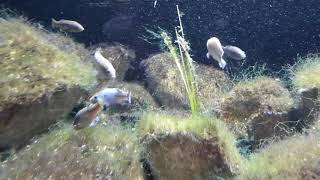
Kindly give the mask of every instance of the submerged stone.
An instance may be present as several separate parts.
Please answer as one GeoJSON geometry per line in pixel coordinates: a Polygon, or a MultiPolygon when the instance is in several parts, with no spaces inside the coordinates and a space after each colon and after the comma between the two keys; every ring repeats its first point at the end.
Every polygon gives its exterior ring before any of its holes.
{"type": "Polygon", "coordinates": [[[91,90],[97,85],[96,72],[92,66],[82,55],[83,51],[74,50],[79,46],[71,40],[63,36],[46,32],[34,26],[25,20],[12,18],[10,19],[0,19],[0,33],[9,40],[8,44],[4,47],[0,47],[0,57],[1,61],[0,74],[0,149],[13,147],[17,148],[26,143],[34,136],[39,133],[46,131],[49,127],[60,119],[67,115],[82,97],[86,97],[91,90]],[[68,46],[63,43],[67,42],[68,46]]]}
{"type": "MultiPolygon", "coordinates": [[[[142,62],[143,67],[145,68],[145,72],[147,88],[152,95],[161,106],[168,109],[172,108],[177,109],[188,109],[189,107],[187,99],[187,95],[185,89],[182,79],[174,61],[169,53],[162,53],[150,57],[142,62]]],[[[196,82],[198,86],[198,91],[197,91],[201,105],[206,110],[212,111],[217,109],[218,105],[221,100],[221,93],[231,85],[231,82],[227,75],[222,71],[208,66],[199,64],[195,64],[196,78],[196,82]]]]}
{"type": "Polygon", "coordinates": [[[198,179],[213,179],[218,177],[229,178],[237,174],[237,170],[232,162],[228,161],[226,157],[224,148],[219,145],[219,139],[215,138],[208,138],[206,139],[198,137],[190,133],[173,133],[169,134],[148,135],[144,141],[144,143],[146,154],[146,158],[151,167],[151,171],[155,179],[183,179],[187,180],[198,179]]]}

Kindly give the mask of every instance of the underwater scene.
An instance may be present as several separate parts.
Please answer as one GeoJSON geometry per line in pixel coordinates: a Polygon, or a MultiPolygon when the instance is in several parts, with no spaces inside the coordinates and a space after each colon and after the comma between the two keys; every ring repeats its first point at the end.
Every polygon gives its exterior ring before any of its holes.
{"type": "Polygon", "coordinates": [[[266,180],[320,180],[320,0],[50,0],[0,0],[0,180],[266,180]]]}

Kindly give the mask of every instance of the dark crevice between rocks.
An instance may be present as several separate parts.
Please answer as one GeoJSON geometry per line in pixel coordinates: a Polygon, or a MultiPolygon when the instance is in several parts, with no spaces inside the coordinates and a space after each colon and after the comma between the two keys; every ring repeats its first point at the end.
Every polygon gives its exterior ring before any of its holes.
{"type": "Polygon", "coordinates": [[[151,167],[149,163],[146,159],[141,159],[141,161],[140,161],[142,164],[144,176],[144,180],[155,180],[155,177],[153,176],[151,167]]]}

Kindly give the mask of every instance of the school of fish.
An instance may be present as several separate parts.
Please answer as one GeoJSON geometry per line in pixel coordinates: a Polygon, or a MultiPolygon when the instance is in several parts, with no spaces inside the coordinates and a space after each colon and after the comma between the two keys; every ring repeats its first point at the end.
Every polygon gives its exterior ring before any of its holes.
{"type": "MultiPolygon", "coordinates": [[[[75,129],[80,129],[88,127],[93,127],[99,122],[99,118],[98,114],[102,111],[107,109],[113,105],[128,103],[129,105],[131,102],[131,93],[122,90],[117,88],[105,88],[94,95],[90,99],[90,104],[86,107],[80,110],[75,116],[73,125],[75,129]]],[[[238,47],[230,45],[222,46],[220,40],[216,37],[212,37],[207,40],[207,53],[206,55],[209,60],[211,56],[211,58],[218,62],[220,68],[224,69],[227,64],[224,58],[229,58],[235,60],[242,60],[246,58],[245,52],[238,47]]],[[[58,21],[52,18],[52,27],[57,28],[62,31],[68,32],[77,33],[84,31],[84,27],[79,23],[75,21],[62,19],[58,21]]],[[[94,58],[99,65],[108,72],[114,81],[116,77],[116,71],[111,62],[107,59],[101,54],[101,48],[97,48],[94,54],[94,58]]],[[[157,1],[155,1],[155,8],[157,1]]]]}

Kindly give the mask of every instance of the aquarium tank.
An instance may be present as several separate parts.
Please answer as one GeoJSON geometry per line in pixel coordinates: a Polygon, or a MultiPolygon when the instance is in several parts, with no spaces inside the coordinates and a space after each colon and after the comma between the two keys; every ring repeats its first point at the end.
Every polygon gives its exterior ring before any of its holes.
{"type": "Polygon", "coordinates": [[[154,0],[0,0],[0,180],[189,180],[261,180],[270,179],[315,180],[320,178],[320,4],[318,0],[154,0]]]}

